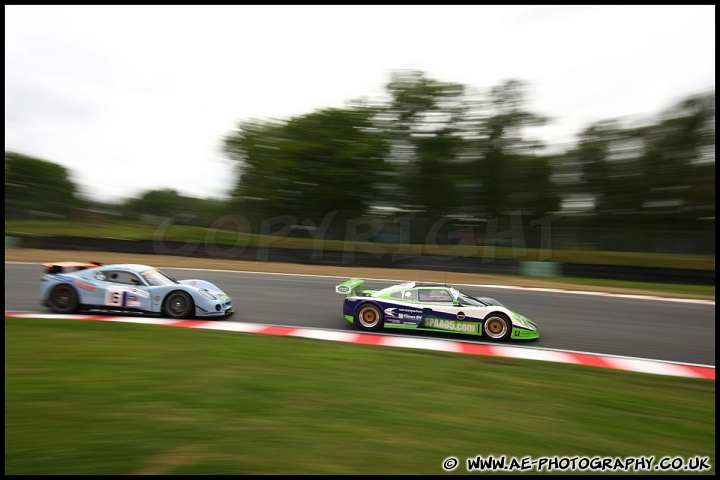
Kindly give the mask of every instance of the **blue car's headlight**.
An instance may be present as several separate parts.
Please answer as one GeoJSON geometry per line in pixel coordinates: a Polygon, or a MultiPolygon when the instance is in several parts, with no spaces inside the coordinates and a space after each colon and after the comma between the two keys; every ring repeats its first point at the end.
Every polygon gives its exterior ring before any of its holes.
{"type": "Polygon", "coordinates": [[[208,298],[212,300],[216,300],[216,297],[214,296],[206,290],[199,290],[200,293],[208,298]]]}

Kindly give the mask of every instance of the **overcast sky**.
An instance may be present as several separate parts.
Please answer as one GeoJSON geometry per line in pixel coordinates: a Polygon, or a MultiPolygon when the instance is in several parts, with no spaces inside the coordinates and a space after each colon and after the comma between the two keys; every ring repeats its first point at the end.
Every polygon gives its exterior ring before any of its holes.
{"type": "Polygon", "coordinates": [[[329,107],[341,107],[357,97],[379,98],[393,70],[418,69],[432,79],[460,83],[483,93],[511,77],[527,83],[527,108],[554,121],[532,135],[554,146],[574,141],[575,134],[596,120],[652,117],[686,96],[715,88],[715,6],[240,6],[5,6],[5,149],[66,166],[86,197],[103,201],[121,201],[151,189],[171,188],[194,198],[222,198],[236,181],[232,163],[222,152],[222,140],[241,120],[287,118],[329,107]]]}

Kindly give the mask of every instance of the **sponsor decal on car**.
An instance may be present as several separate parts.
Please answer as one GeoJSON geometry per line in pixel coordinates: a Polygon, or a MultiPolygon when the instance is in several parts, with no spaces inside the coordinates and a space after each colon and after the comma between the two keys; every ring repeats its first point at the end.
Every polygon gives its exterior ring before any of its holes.
{"type": "Polygon", "coordinates": [[[144,298],[148,298],[150,297],[150,293],[146,291],[139,289],[135,288],[131,288],[129,291],[134,294],[140,296],[144,298]]]}
{"type": "Polygon", "coordinates": [[[73,284],[77,286],[86,290],[92,291],[96,291],[97,287],[93,285],[83,281],[79,279],[74,279],[73,284]]]}
{"type": "Polygon", "coordinates": [[[111,286],[106,289],[105,296],[105,304],[108,305],[126,307],[139,307],[141,304],[141,300],[137,297],[149,298],[150,294],[148,292],[135,288],[120,286],[111,286]]]}
{"type": "Polygon", "coordinates": [[[123,306],[124,302],[124,296],[126,289],[122,287],[107,287],[105,294],[105,304],[108,305],[123,306]]]}
{"type": "Polygon", "coordinates": [[[456,332],[469,333],[477,333],[479,330],[479,324],[475,322],[466,322],[443,319],[435,317],[426,317],[422,323],[422,327],[456,332]]]}
{"type": "Polygon", "coordinates": [[[142,304],[141,303],[137,297],[133,295],[126,295],[125,302],[127,307],[138,307],[142,304]]]}
{"type": "Polygon", "coordinates": [[[415,310],[408,309],[402,308],[388,308],[384,310],[386,317],[391,317],[397,318],[401,320],[406,320],[402,323],[416,323],[422,319],[422,315],[419,311],[415,310]]]}
{"type": "Polygon", "coordinates": [[[535,338],[537,335],[535,331],[533,330],[529,330],[518,328],[514,328],[513,330],[512,337],[515,338],[519,338],[528,337],[535,338]]]}

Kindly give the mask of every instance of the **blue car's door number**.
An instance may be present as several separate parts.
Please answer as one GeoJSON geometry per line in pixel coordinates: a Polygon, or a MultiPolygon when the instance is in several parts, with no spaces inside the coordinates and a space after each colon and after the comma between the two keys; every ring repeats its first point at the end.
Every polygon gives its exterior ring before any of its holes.
{"type": "Polygon", "coordinates": [[[133,307],[137,308],[142,306],[142,298],[149,298],[149,294],[140,288],[134,287],[111,286],[107,288],[105,295],[105,304],[109,306],[126,307],[133,307]]]}

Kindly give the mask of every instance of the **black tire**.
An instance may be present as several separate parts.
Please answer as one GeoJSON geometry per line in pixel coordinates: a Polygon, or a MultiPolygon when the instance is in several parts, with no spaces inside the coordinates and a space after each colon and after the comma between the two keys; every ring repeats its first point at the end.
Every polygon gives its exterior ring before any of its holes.
{"type": "Polygon", "coordinates": [[[369,331],[376,331],[382,328],[384,323],[383,315],[379,308],[373,304],[367,303],[361,305],[356,311],[355,318],[355,323],[359,329],[369,331]]]}
{"type": "Polygon", "coordinates": [[[77,293],[71,285],[67,284],[59,284],[52,289],[48,298],[47,304],[53,312],[64,314],[77,312],[79,306],[79,302],[77,293]]]}
{"type": "Polygon", "coordinates": [[[193,315],[195,308],[194,302],[188,293],[181,291],[174,291],[166,296],[163,309],[164,312],[167,317],[177,319],[184,319],[189,318],[193,315]]]}
{"type": "Polygon", "coordinates": [[[512,336],[512,322],[505,314],[497,312],[499,313],[493,313],[488,316],[483,323],[483,336],[492,341],[501,342],[507,341],[512,336]]]}

